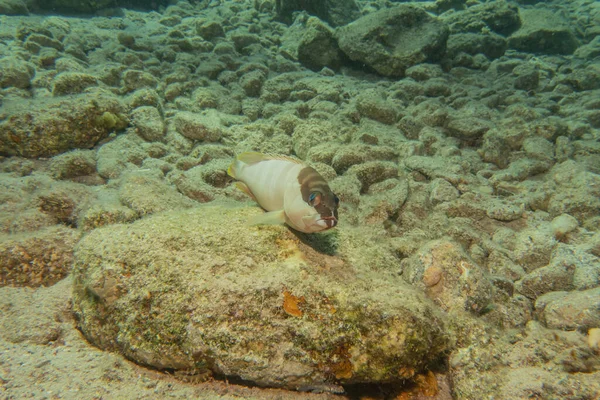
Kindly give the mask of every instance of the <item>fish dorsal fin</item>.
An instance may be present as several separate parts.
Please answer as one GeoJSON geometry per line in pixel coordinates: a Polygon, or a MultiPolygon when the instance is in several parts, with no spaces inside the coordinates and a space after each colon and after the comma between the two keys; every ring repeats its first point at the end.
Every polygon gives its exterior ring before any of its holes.
{"type": "Polygon", "coordinates": [[[265,159],[272,160],[277,160],[288,161],[297,164],[301,164],[303,166],[304,162],[296,158],[290,156],[280,155],[272,155],[268,154],[264,156],[267,158],[265,159]]]}
{"type": "Polygon", "coordinates": [[[238,160],[248,165],[255,164],[262,161],[274,160],[278,160],[287,161],[297,164],[305,164],[300,160],[292,157],[281,155],[264,154],[257,152],[244,152],[237,156],[238,160]]]}
{"type": "Polygon", "coordinates": [[[261,153],[257,152],[245,152],[240,154],[235,158],[238,160],[248,165],[256,164],[257,163],[261,161],[265,160],[265,156],[261,153]]]}

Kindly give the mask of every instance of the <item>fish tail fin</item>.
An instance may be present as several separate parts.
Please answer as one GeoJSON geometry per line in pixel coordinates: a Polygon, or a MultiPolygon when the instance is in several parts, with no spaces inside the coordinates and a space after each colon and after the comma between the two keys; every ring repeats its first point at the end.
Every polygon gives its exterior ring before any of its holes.
{"type": "Polygon", "coordinates": [[[237,179],[237,177],[240,165],[239,166],[240,163],[238,159],[236,157],[230,165],[227,170],[227,174],[231,177],[235,179],[237,179]]]}

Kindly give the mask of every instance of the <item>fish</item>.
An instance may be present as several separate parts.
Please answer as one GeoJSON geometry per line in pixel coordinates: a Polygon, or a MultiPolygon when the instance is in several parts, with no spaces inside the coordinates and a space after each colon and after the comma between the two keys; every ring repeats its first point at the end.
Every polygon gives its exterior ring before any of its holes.
{"type": "Polygon", "coordinates": [[[340,200],[333,192],[326,181],[316,170],[297,159],[288,156],[268,155],[257,152],[245,152],[237,156],[228,169],[228,175],[237,180],[236,186],[257,202],[267,212],[250,221],[254,224],[286,224],[294,230],[305,233],[313,233],[325,231],[338,225],[338,209],[340,200]]]}

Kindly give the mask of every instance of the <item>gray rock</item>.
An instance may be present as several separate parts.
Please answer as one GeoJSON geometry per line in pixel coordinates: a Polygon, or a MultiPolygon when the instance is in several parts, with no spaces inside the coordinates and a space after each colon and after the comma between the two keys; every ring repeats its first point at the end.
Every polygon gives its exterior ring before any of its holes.
{"type": "Polygon", "coordinates": [[[131,116],[133,126],[136,133],[145,140],[151,142],[160,140],[164,138],[166,130],[164,121],[159,111],[156,107],[148,106],[141,106],[132,111],[131,116]]]}
{"type": "Polygon", "coordinates": [[[445,157],[410,156],[404,159],[403,162],[404,166],[410,171],[416,171],[431,179],[438,178],[444,179],[452,184],[457,184],[463,181],[462,175],[465,173],[462,166],[445,157]]]}
{"type": "Polygon", "coordinates": [[[333,31],[325,24],[316,18],[309,18],[306,24],[306,29],[303,33],[298,45],[297,54],[298,60],[306,67],[315,71],[318,71],[325,67],[337,70],[342,65],[343,55],[334,37],[333,31]]]}
{"type": "Polygon", "coordinates": [[[260,42],[260,37],[259,35],[242,30],[238,30],[233,32],[229,37],[234,46],[235,50],[239,52],[243,52],[247,48],[252,45],[259,44],[260,42]]]}
{"type": "Polygon", "coordinates": [[[216,38],[224,36],[224,30],[222,25],[219,21],[201,19],[201,20],[197,21],[196,26],[196,32],[206,40],[212,40],[216,38]]]}
{"type": "Polygon", "coordinates": [[[223,128],[218,113],[213,110],[208,110],[201,114],[186,112],[177,112],[173,118],[173,123],[178,133],[191,140],[209,142],[216,142],[223,136],[223,128]]]}
{"type": "Polygon", "coordinates": [[[59,74],[54,78],[52,92],[54,96],[60,96],[83,93],[87,88],[99,85],[98,84],[98,79],[90,74],[77,72],[64,72],[59,74]]]}
{"type": "Polygon", "coordinates": [[[429,202],[434,206],[438,204],[454,200],[459,197],[459,191],[450,183],[444,179],[439,178],[435,178],[431,182],[429,190],[429,202]]]}
{"type": "Polygon", "coordinates": [[[86,209],[82,211],[78,218],[77,227],[87,232],[102,226],[113,224],[124,224],[132,222],[139,218],[139,214],[130,208],[125,206],[120,202],[117,190],[109,189],[105,189],[101,192],[99,192],[97,198],[87,205],[86,209]]]}
{"type": "Polygon", "coordinates": [[[178,209],[183,209],[193,207],[196,203],[180,193],[172,186],[162,179],[162,172],[154,170],[149,171],[135,171],[122,175],[119,187],[119,198],[122,203],[136,212],[141,216],[164,211],[178,209]]]}
{"type": "Polygon", "coordinates": [[[17,87],[15,88],[25,89],[31,87],[31,82],[35,74],[35,68],[33,64],[16,57],[2,57],[0,60],[0,88],[17,87]]]}
{"type": "Polygon", "coordinates": [[[64,49],[62,42],[53,38],[51,34],[45,35],[47,34],[31,33],[27,38],[24,43],[24,47],[30,51],[36,54],[41,51],[41,48],[53,48],[59,51],[63,51],[64,49]]]}
{"type": "Polygon", "coordinates": [[[398,371],[419,371],[450,347],[443,317],[433,304],[394,274],[380,275],[395,259],[393,253],[378,241],[378,233],[365,229],[337,229],[330,235],[314,235],[301,240],[283,226],[250,227],[245,221],[261,212],[258,207],[221,206],[199,206],[191,210],[163,213],[126,225],[114,225],[93,230],[79,245],[74,270],[74,308],[80,329],[91,342],[102,348],[118,351],[136,362],[158,368],[200,373],[211,372],[222,376],[235,377],[263,386],[297,388],[308,385],[372,382],[399,382],[413,374],[398,371]]]}
{"type": "Polygon", "coordinates": [[[573,280],[576,266],[571,263],[563,263],[562,257],[553,257],[549,265],[536,269],[524,276],[521,280],[517,282],[515,287],[518,292],[531,299],[535,299],[540,296],[546,293],[556,291],[568,291],[574,289],[573,280]]]}
{"type": "Polygon", "coordinates": [[[487,34],[473,33],[456,33],[449,36],[447,44],[447,53],[448,57],[453,58],[461,53],[464,53],[474,55],[480,53],[485,55],[491,59],[495,59],[501,57],[505,52],[508,46],[505,38],[497,34],[491,33],[487,34]]]}
{"type": "Polygon", "coordinates": [[[138,70],[128,70],[123,73],[122,78],[122,85],[123,89],[127,92],[131,92],[138,89],[145,88],[149,88],[153,89],[157,87],[158,81],[153,75],[147,72],[138,70]]]}
{"type": "MultiPolygon", "coordinates": [[[[430,79],[442,77],[443,71],[440,65],[434,64],[419,64],[406,69],[406,76],[420,82],[422,81],[426,81],[430,79]]],[[[394,90],[398,90],[411,84],[409,81],[401,81],[400,85],[394,88],[394,90]]],[[[416,90],[419,91],[420,87],[416,90]]]]}
{"type": "Polygon", "coordinates": [[[121,101],[114,95],[103,92],[97,92],[68,98],[48,99],[32,101],[27,104],[3,104],[12,115],[10,119],[0,122],[0,155],[18,155],[29,158],[38,157],[47,157],[78,148],[91,148],[102,139],[106,138],[111,132],[120,130],[127,126],[128,121],[125,115],[125,108],[121,101]]]}
{"type": "Polygon", "coordinates": [[[485,276],[481,267],[471,260],[458,244],[445,240],[438,240],[430,242],[423,246],[411,257],[402,261],[402,276],[413,285],[423,289],[428,296],[447,311],[454,310],[467,311],[478,313],[491,303],[492,291],[492,286],[485,276]]]}
{"type": "Polygon", "coordinates": [[[28,15],[29,11],[26,3],[22,0],[2,0],[0,3],[0,15],[28,15]]]}
{"type": "Polygon", "coordinates": [[[239,82],[247,96],[252,97],[256,97],[260,96],[261,90],[266,77],[264,72],[259,70],[254,70],[245,74],[241,77],[239,82]]]}
{"type": "Polygon", "coordinates": [[[169,175],[169,180],[174,183],[179,191],[186,196],[201,203],[205,203],[214,200],[215,196],[215,192],[214,188],[206,182],[203,176],[203,169],[201,165],[190,169],[184,172],[176,171],[169,175]]]}
{"type": "Polygon", "coordinates": [[[390,125],[396,122],[398,111],[392,102],[388,101],[383,93],[373,89],[362,92],[356,99],[356,107],[359,113],[363,116],[385,124],[390,125]]]}
{"type": "Polygon", "coordinates": [[[487,120],[475,117],[452,118],[447,126],[448,132],[451,136],[466,140],[473,140],[478,139],[484,135],[493,125],[487,120]]]}
{"type": "MultiPolygon", "coordinates": [[[[580,91],[594,90],[600,88],[600,70],[596,64],[593,63],[576,69],[564,75],[560,76],[560,81],[574,88],[575,90],[580,91]]],[[[595,120],[596,125],[600,125],[600,123],[596,117],[595,120]]]]}
{"type": "Polygon", "coordinates": [[[69,179],[94,174],[96,171],[96,163],[95,152],[90,150],[76,150],[53,157],[49,167],[51,175],[56,179],[69,179]]]}
{"type": "Polygon", "coordinates": [[[523,217],[524,209],[522,205],[507,201],[502,201],[496,200],[494,201],[490,201],[486,211],[486,215],[490,218],[495,220],[507,222],[517,220],[523,217]]]}
{"type": "Polygon", "coordinates": [[[567,21],[552,11],[547,9],[540,8],[538,9],[525,9],[521,11],[521,17],[524,23],[519,30],[511,35],[509,39],[509,47],[520,51],[547,54],[572,54],[577,48],[579,44],[567,21]]]}
{"type": "Polygon", "coordinates": [[[559,189],[552,191],[548,206],[548,212],[553,216],[557,216],[564,213],[568,213],[577,219],[581,223],[600,214],[600,176],[596,174],[583,170],[580,165],[572,160],[568,160],[560,164],[555,165],[551,170],[553,178],[559,186],[559,189]]]}
{"type": "Polygon", "coordinates": [[[379,160],[386,161],[394,161],[397,155],[394,149],[384,146],[374,146],[358,143],[353,143],[347,145],[339,146],[331,162],[332,166],[338,174],[344,174],[351,166],[371,161],[379,160]]]}
{"type": "Polygon", "coordinates": [[[463,32],[479,33],[490,30],[501,35],[509,35],[520,27],[521,23],[518,7],[504,0],[499,0],[476,5],[469,7],[465,10],[449,14],[443,18],[450,26],[452,33],[458,33],[463,32]]]}
{"type": "Polygon", "coordinates": [[[356,176],[361,183],[361,193],[366,193],[373,184],[392,178],[397,178],[398,174],[398,168],[395,163],[387,161],[369,161],[358,165],[354,165],[347,170],[347,174],[356,176]]]}
{"type": "Polygon", "coordinates": [[[536,310],[540,315],[542,320],[548,328],[567,330],[577,330],[586,331],[591,328],[600,326],[600,287],[591,289],[582,291],[577,291],[570,293],[563,292],[553,293],[540,297],[536,303],[536,310]]]}
{"type": "Polygon", "coordinates": [[[489,180],[494,186],[500,182],[509,181],[523,181],[532,176],[548,171],[552,166],[552,162],[528,158],[522,158],[511,162],[507,168],[494,173],[489,180]]]}
{"type": "Polygon", "coordinates": [[[141,146],[143,139],[135,134],[124,134],[105,144],[100,147],[97,153],[97,170],[99,175],[106,179],[113,179],[119,177],[124,171],[137,168],[135,166],[140,166],[148,154],[144,152],[141,146]]]}
{"type": "Polygon", "coordinates": [[[588,43],[581,46],[575,51],[574,55],[582,59],[592,59],[600,55],[600,35],[594,38],[593,40],[588,43]]]}
{"type": "Polygon", "coordinates": [[[544,161],[553,161],[554,157],[554,145],[550,141],[538,136],[527,137],[523,142],[522,148],[529,157],[537,159],[544,161]]]}
{"type": "Polygon", "coordinates": [[[408,67],[418,64],[437,60],[444,52],[449,32],[445,23],[432,17],[422,9],[412,6],[402,5],[391,8],[387,8],[367,15],[339,29],[336,34],[340,48],[351,60],[364,63],[382,75],[387,76],[402,77],[408,67]]]}
{"type": "Polygon", "coordinates": [[[360,17],[360,10],[355,0],[279,0],[275,2],[276,12],[279,18],[288,23],[292,22],[292,16],[295,11],[305,11],[310,14],[318,17],[329,24],[334,27],[345,25],[360,17]]]}
{"type": "MultiPolygon", "coordinates": [[[[359,217],[359,221],[366,224],[381,223],[388,221],[399,213],[409,194],[409,186],[408,181],[391,178],[370,186],[367,194],[361,195],[358,209],[359,217]]],[[[344,176],[349,177],[349,174],[344,176]]]]}

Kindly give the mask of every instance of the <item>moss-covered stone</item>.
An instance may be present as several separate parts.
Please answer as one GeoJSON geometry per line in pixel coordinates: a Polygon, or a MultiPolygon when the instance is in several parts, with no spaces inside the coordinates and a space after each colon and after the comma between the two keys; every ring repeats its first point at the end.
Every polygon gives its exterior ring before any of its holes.
{"type": "Polygon", "coordinates": [[[374,230],[342,228],[323,235],[297,236],[282,226],[247,226],[246,221],[259,212],[258,208],[221,205],[164,213],[127,225],[115,225],[92,231],[78,246],[74,271],[74,307],[80,327],[88,339],[100,347],[119,351],[137,362],[159,368],[211,371],[217,374],[240,378],[262,385],[296,388],[329,383],[400,382],[436,360],[450,345],[443,318],[433,305],[390,270],[396,261],[391,251],[383,243],[381,233],[374,230]]]}
{"type": "Polygon", "coordinates": [[[96,172],[96,165],[95,152],[90,150],[75,150],[52,158],[50,165],[50,174],[56,179],[68,179],[93,174],[96,172]]]}
{"type": "Polygon", "coordinates": [[[19,156],[31,158],[52,156],[70,150],[78,148],[91,148],[99,141],[107,136],[111,132],[120,130],[126,127],[128,123],[125,113],[125,108],[118,98],[106,92],[95,93],[61,99],[51,99],[27,103],[16,102],[4,103],[10,117],[0,122],[0,155],[19,156]]]}
{"type": "Polygon", "coordinates": [[[34,232],[15,235],[2,235],[0,241],[0,286],[26,286],[35,287],[52,285],[65,277],[69,271],[73,255],[73,249],[80,236],[79,231],[61,226],[54,226],[34,232]]]}

